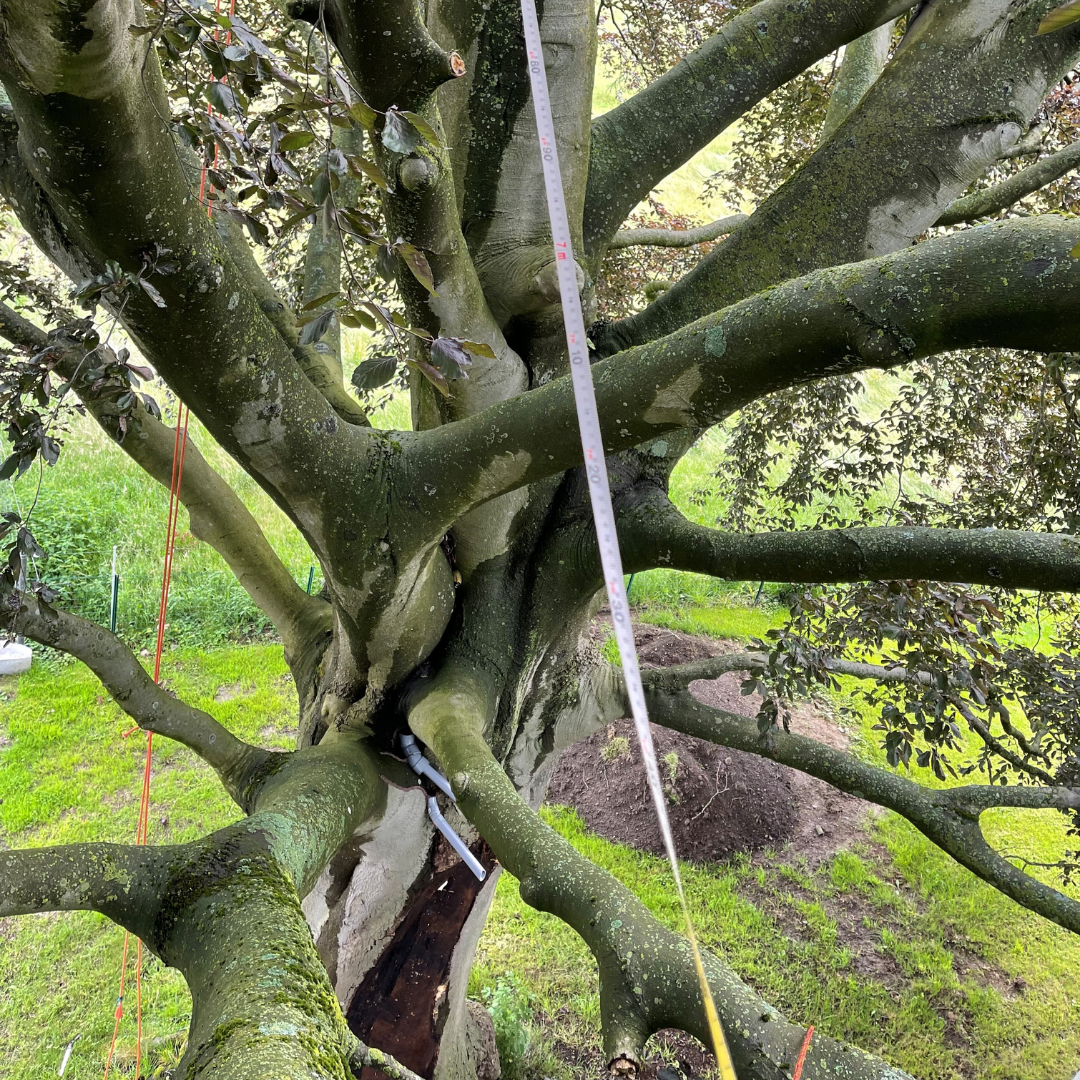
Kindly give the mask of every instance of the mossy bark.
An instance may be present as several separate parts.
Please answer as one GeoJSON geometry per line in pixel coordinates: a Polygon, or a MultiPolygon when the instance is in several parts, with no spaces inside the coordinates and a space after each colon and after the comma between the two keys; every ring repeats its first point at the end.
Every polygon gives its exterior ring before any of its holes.
{"type": "MultiPolygon", "coordinates": [[[[124,326],[168,384],[304,533],[325,572],[325,598],[308,598],[291,580],[237,501],[197,456],[181,489],[196,534],[220,550],[284,637],[302,705],[298,751],[285,755],[250,746],[152,683],[128,649],[101,628],[15,595],[8,614],[20,630],[84,659],[141,726],[185,743],[210,762],[247,817],[186,847],[3,853],[0,912],[90,906],[129,926],[189,980],[195,1005],[183,1076],[340,1077],[373,1065],[347,1028],[390,1038],[395,1008],[426,1075],[468,1080],[474,1067],[462,1045],[468,968],[492,888],[469,885],[434,837],[414,777],[391,753],[407,718],[451,775],[462,813],[446,810],[482,853],[473,825],[534,902],[581,932],[600,964],[605,1047],[623,1063],[640,1061],[644,1039],[659,1025],[705,1034],[686,942],[656,925],[642,905],[541,824],[534,813],[559,750],[625,712],[616,673],[598,661],[586,633],[598,602],[596,554],[549,244],[515,5],[294,3],[294,14],[321,19],[370,104],[417,109],[449,144],[396,156],[375,140],[385,175],[388,232],[428,251],[437,297],[402,270],[400,288],[410,319],[431,332],[490,344],[446,402],[416,383],[413,432],[374,431],[342,386],[339,369],[299,342],[295,324],[234,227],[207,222],[162,119],[169,107],[157,61],[127,29],[142,9],[132,0],[6,5],[0,71],[14,110],[0,112],[0,187],[48,257],[75,279],[113,260],[134,273],[154,243],[171,248],[181,272],[156,280],[165,308],[137,293],[123,309],[124,326]],[[430,927],[439,947],[420,957],[430,927]],[[439,885],[458,882],[451,905],[439,885]]],[[[765,575],[778,564],[811,577],[917,574],[1076,589],[1072,540],[878,533],[726,539],[670,518],[666,478],[697,432],[771,390],[865,366],[891,367],[945,349],[978,345],[1078,351],[1076,225],[1062,219],[993,226],[867,261],[912,239],[1020,133],[1045,87],[1077,57],[1080,29],[1036,41],[1031,31],[1052,0],[1020,10],[942,0],[916,19],[904,49],[810,162],[667,297],[609,333],[604,348],[636,343],[593,369],[618,515],[628,527],[627,564],[643,568],[674,559],[710,573],[765,575]]],[[[764,0],[639,96],[590,123],[595,11],[585,0],[547,0],[540,17],[586,307],[598,258],[629,210],[657,181],[783,80],[898,13],[882,0],[764,0]]],[[[708,968],[744,1080],[785,1077],[803,1037],[715,958],[708,968]]],[[[882,1061],[818,1038],[805,1077],[898,1077],[882,1061]]],[[[324,217],[311,238],[307,297],[327,292],[338,272],[324,217]]],[[[162,481],[169,468],[169,430],[144,417],[145,437],[129,455],[162,481]]],[[[0,309],[0,333],[26,348],[42,344],[13,313],[0,309]]],[[[939,843],[983,857],[974,833],[952,830],[939,843]]],[[[88,407],[108,427],[109,407],[89,399],[88,407]]]]}

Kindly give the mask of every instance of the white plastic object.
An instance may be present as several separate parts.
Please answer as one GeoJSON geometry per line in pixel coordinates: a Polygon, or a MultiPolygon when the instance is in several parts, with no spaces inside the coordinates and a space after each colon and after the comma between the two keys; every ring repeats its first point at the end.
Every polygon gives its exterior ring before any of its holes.
{"type": "Polygon", "coordinates": [[[32,651],[28,646],[12,641],[0,645],[0,675],[20,674],[29,670],[32,662],[32,651]]]}
{"type": "Polygon", "coordinates": [[[486,871],[482,865],[475,857],[461,838],[456,833],[446,820],[440,810],[435,796],[428,796],[427,801],[428,812],[432,822],[453,848],[477,879],[482,882],[486,877],[486,871]]]}
{"type": "Polygon", "coordinates": [[[400,744],[410,766],[417,775],[426,776],[453,801],[457,802],[448,780],[424,757],[416,741],[415,736],[403,733],[400,737],[400,744]]]}

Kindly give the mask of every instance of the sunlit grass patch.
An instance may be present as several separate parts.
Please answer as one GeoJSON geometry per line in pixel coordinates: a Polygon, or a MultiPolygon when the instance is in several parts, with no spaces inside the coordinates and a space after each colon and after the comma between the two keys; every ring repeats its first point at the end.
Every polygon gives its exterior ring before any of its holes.
{"type": "MultiPolygon", "coordinates": [[[[0,843],[15,847],[95,841],[132,842],[135,831],[145,746],[142,732],[123,738],[132,725],[85,666],[72,664],[35,666],[19,679],[8,677],[0,688],[0,808],[0,843]]],[[[6,1080],[34,1080],[57,1072],[66,1043],[79,1033],[64,1080],[100,1080],[104,1056],[113,1029],[123,932],[102,916],[92,913],[67,913],[0,919],[0,1075],[6,1080]]],[[[213,714],[241,737],[272,746],[287,746],[296,722],[296,696],[279,646],[247,646],[204,653],[182,648],[165,656],[163,679],[189,702],[213,714]],[[227,701],[214,700],[222,687],[239,688],[227,701]]],[[[241,815],[210,768],[187,749],[164,739],[156,739],[150,813],[150,843],[185,843],[237,819],[241,815]]],[[[172,1061],[190,1018],[191,1000],[181,976],[144,952],[143,996],[144,1024],[151,1065],[172,1061]]],[[[134,1073],[134,990],[127,996],[117,1060],[117,1076],[134,1073]]]]}

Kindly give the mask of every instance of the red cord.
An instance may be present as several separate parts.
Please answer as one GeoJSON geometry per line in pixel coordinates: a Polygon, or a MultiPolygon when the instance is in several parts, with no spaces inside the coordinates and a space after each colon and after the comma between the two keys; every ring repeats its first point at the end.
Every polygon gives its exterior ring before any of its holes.
{"type": "MultiPolygon", "coordinates": [[[[159,680],[179,509],[179,492],[182,479],[190,411],[181,403],[175,433],[162,585],[159,606],[153,677],[155,682],[159,680]]],[[[148,732],[136,840],[136,845],[145,845],[147,841],[152,760],[152,732],[148,732]]],[[[123,998],[130,933],[125,931],[120,980],[120,991],[115,1012],[114,1030],[107,1057],[104,1078],[108,1080],[123,1012],[123,998]]],[[[136,1018],[137,1034],[135,1075],[137,1080],[141,1071],[142,1027],[141,988],[142,940],[137,938],[136,963],[136,1018]]],[[[205,198],[208,171],[205,164],[202,169],[199,196],[201,203],[205,198]]],[[[235,14],[235,0],[230,0],[229,17],[235,14]]],[[[215,140],[214,165],[218,162],[219,148],[215,140]]],[[[226,46],[231,41],[231,30],[226,33],[226,46]]],[[[213,205],[207,205],[208,217],[212,217],[213,205]]],[[[125,739],[138,728],[134,728],[124,733],[125,739]]],[[[216,11],[220,14],[221,0],[217,0],[216,11]]],[[[213,115],[213,105],[208,105],[208,115],[213,115]]],[[[219,36],[215,29],[215,40],[219,36]]]]}
{"type": "MultiPolygon", "coordinates": [[[[181,488],[190,411],[181,404],[176,425],[161,593],[159,604],[157,635],[154,663],[154,682],[159,681],[166,619],[179,511],[179,492],[181,488]]],[[[152,733],[148,731],[136,837],[136,845],[145,845],[147,841],[152,763],[152,733]]],[[[108,1053],[104,1080],[108,1080],[123,1013],[123,999],[130,934],[125,930],[120,979],[120,989],[115,1015],[114,1030],[108,1053]]],[[[139,1077],[141,1069],[142,1026],[141,989],[142,941],[137,938],[136,957],[136,1018],[137,1036],[135,1077],[139,1077]]],[[[124,738],[133,732],[124,732],[124,738]]]]}
{"type": "Polygon", "coordinates": [[[807,1029],[797,1060],[793,1074],[792,1080],[800,1080],[805,1061],[814,1031],[814,1026],[812,1025],[807,1029]]]}
{"type": "Polygon", "coordinates": [[[119,1026],[123,1013],[123,999],[126,967],[129,939],[129,933],[125,931],[120,978],[120,988],[115,1013],[114,1030],[108,1053],[104,1077],[108,1079],[117,1039],[119,1026]]]}

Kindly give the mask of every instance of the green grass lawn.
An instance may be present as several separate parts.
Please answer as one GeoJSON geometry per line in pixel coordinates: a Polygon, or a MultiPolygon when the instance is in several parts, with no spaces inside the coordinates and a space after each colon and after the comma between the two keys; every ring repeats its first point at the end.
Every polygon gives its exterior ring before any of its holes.
{"type": "MultiPolygon", "coordinates": [[[[815,872],[777,858],[686,870],[688,890],[700,934],[767,998],[794,1018],[880,1052],[925,1080],[1067,1080],[1080,1064],[1080,940],[1017,907],[952,862],[899,819],[886,815],[851,852],[841,852],[815,872]],[[884,982],[858,975],[856,958],[837,933],[837,913],[854,905],[862,913],[872,953],[885,959],[893,974],[884,982]],[[1018,976],[1027,982],[1022,993],[1010,989],[1018,976]]],[[[0,686],[0,842],[12,847],[92,840],[127,841],[134,835],[143,748],[142,733],[123,739],[130,724],[85,668],[75,664],[38,664],[29,674],[0,686]]],[[[78,1034],[67,1078],[99,1078],[111,1030],[123,933],[99,915],[64,914],[0,920],[0,1077],[29,1080],[56,1070],[66,1043],[78,1034]]],[[[525,1016],[518,1075],[569,1080],[582,1074],[566,1063],[565,1045],[586,1053],[598,1050],[599,1020],[594,965],[579,939],[564,925],[523,905],[508,874],[503,876],[471,981],[471,995],[488,1002],[506,1031],[525,1016]]],[[[279,645],[179,650],[168,653],[163,677],[185,699],[217,716],[241,736],[285,748],[294,735],[296,702],[279,645]]],[[[183,842],[234,819],[237,813],[208,768],[184,748],[157,741],[150,842],[183,842]]],[[[551,807],[543,812],[555,828],[630,887],[670,926],[680,919],[664,862],[587,834],[573,812],[551,807]]],[[[175,1061],[191,1005],[181,978],[150,957],[145,964],[144,997],[153,1068],[175,1061]]],[[[1001,812],[990,829],[1011,850],[1048,855],[1061,848],[1064,831],[1055,816],[1001,812]]],[[[683,614],[688,629],[756,632],[774,617],[759,609],[697,609],[683,614]]],[[[132,1074],[133,1026],[126,1020],[119,1049],[120,1076],[132,1074]]],[[[861,752],[876,755],[864,731],[861,752]]]]}

